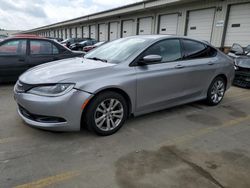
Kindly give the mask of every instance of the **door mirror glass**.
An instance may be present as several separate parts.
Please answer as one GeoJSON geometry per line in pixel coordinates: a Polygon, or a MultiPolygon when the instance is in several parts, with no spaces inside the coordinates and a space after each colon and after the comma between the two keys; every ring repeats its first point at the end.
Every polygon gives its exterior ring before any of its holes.
{"type": "Polygon", "coordinates": [[[150,63],[157,63],[161,62],[162,58],[162,56],[158,55],[148,55],[144,57],[143,58],[143,63],[147,64],[150,63]]]}
{"type": "Polygon", "coordinates": [[[243,55],[244,54],[244,50],[240,45],[235,43],[235,45],[234,43],[230,50],[230,52],[231,52],[237,55],[243,55]]]}

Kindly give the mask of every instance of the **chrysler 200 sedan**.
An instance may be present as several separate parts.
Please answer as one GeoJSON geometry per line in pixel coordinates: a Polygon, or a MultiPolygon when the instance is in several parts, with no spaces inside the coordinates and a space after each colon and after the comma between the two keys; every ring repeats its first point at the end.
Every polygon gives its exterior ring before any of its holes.
{"type": "Polygon", "coordinates": [[[18,105],[18,112],[22,119],[28,124],[32,126],[44,129],[60,131],[73,131],[80,130],[82,124],[84,126],[100,135],[109,135],[114,133],[121,128],[127,118],[131,115],[135,116],[199,100],[204,100],[210,105],[218,105],[222,100],[225,92],[230,86],[234,77],[234,69],[233,60],[228,57],[208,44],[196,40],[183,37],[156,35],[149,35],[145,36],[136,36],[119,39],[108,43],[90,52],[82,58],[74,58],[52,62],[38,66],[29,70],[19,77],[19,79],[14,88],[15,98],[18,105]]]}

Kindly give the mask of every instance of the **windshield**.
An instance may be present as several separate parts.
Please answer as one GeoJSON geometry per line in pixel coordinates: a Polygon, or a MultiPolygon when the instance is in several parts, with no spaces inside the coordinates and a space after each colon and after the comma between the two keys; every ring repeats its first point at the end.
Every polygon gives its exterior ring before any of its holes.
{"type": "Polygon", "coordinates": [[[97,48],[84,56],[86,57],[84,58],[98,60],[102,60],[109,63],[113,63],[118,64],[124,61],[144,47],[149,44],[152,40],[153,39],[145,38],[134,37],[132,38],[124,38],[113,41],[105,44],[97,48]]]}

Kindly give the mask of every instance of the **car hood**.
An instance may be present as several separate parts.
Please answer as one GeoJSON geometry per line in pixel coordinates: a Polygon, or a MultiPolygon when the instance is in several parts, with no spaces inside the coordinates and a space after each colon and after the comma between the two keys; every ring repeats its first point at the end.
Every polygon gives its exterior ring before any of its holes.
{"type": "Polygon", "coordinates": [[[102,69],[108,68],[113,66],[116,64],[106,63],[104,62],[91,60],[78,57],[75,58],[65,59],[64,60],[56,61],[40,65],[30,69],[20,76],[19,79],[22,82],[29,84],[39,84],[54,83],[65,82],[68,80],[74,80],[74,78],[77,78],[82,77],[84,80],[84,75],[87,75],[87,72],[102,69]]]}
{"type": "Polygon", "coordinates": [[[236,66],[244,68],[250,68],[250,57],[239,57],[235,59],[235,62],[236,66]]]}

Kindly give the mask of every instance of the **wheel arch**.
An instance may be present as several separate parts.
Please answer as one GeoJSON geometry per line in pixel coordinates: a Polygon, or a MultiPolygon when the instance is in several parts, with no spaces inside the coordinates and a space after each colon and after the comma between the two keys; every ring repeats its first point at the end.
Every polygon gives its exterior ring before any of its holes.
{"type": "Polygon", "coordinates": [[[128,118],[132,113],[132,103],[131,99],[127,93],[123,90],[120,88],[114,87],[110,87],[108,88],[104,88],[99,90],[95,93],[93,95],[88,102],[88,103],[84,108],[82,111],[81,121],[81,125],[83,125],[84,118],[84,114],[87,109],[91,103],[91,102],[94,98],[100,94],[108,91],[112,91],[118,93],[124,97],[126,101],[128,108],[128,118]]]}
{"type": "Polygon", "coordinates": [[[228,79],[226,75],[224,74],[218,74],[213,80],[219,77],[223,78],[225,82],[225,88],[227,88],[228,84],[228,79]]]}

